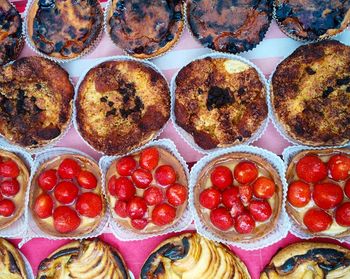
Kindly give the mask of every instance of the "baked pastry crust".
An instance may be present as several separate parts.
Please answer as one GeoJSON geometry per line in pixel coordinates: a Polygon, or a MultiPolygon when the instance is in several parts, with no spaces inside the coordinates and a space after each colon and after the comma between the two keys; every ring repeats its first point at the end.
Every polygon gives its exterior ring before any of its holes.
{"type": "Polygon", "coordinates": [[[28,13],[27,20],[27,35],[31,43],[40,52],[58,59],[72,59],[77,57],[91,49],[102,32],[103,22],[103,12],[98,0],[91,0],[87,1],[79,0],[34,0],[28,13]]]}
{"type": "Polygon", "coordinates": [[[198,279],[202,278],[211,279],[217,278],[224,279],[250,279],[251,277],[245,265],[227,246],[210,240],[203,237],[196,233],[186,233],[181,235],[169,238],[159,244],[153,251],[145,262],[141,270],[140,279],[163,278],[187,278],[198,279]]]}
{"type": "Polygon", "coordinates": [[[266,89],[257,71],[249,65],[241,61],[224,58],[215,58],[207,57],[192,62],[180,70],[176,78],[175,103],[175,109],[176,123],[193,136],[195,142],[202,148],[207,150],[219,147],[225,147],[238,144],[245,142],[254,135],[267,117],[268,111],[266,101],[266,89]]]}
{"type": "Polygon", "coordinates": [[[90,70],[84,78],[79,87],[76,102],[77,117],[76,119],[79,131],[83,138],[95,149],[109,155],[125,154],[135,148],[143,145],[152,139],[165,124],[168,120],[170,115],[170,95],[168,85],[164,77],[159,73],[146,64],[137,61],[127,60],[120,60],[118,61],[111,61],[102,63],[90,70]]]}
{"type": "Polygon", "coordinates": [[[197,38],[202,45],[217,51],[233,53],[238,53],[252,49],[262,41],[268,29],[272,19],[272,12],[273,6],[271,0],[254,1],[252,0],[245,1],[217,0],[203,0],[199,1],[195,0],[187,0],[187,20],[191,31],[195,38],[197,38]]]}
{"type": "Polygon", "coordinates": [[[24,40],[22,36],[22,20],[21,16],[14,6],[10,2],[6,0],[2,0],[0,3],[0,65],[3,65],[11,61],[16,59],[19,55],[24,45],[24,40]]]}
{"type": "MultiPolygon", "coordinates": [[[[38,168],[31,181],[30,198],[29,206],[32,213],[32,216],[35,222],[40,229],[47,234],[60,237],[65,236],[73,237],[85,235],[91,232],[97,228],[104,216],[106,209],[105,203],[102,192],[101,172],[98,165],[92,160],[84,156],[76,154],[64,154],[56,157],[45,162],[38,168]],[[36,198],[42,193],[44,192],[37,183],[39,175],[44,171],[49,169],[53,169],[57,170],[61,162],[66,158],[75,159],[83,169],[93,173],[97,180],[97,186],[92,190],[86,190],[80,187],[79,188],[79,193],[86,192],[91,192],[100,195],[102,200],[102,211],[97,217],[91,218],[83,216],[78,214],[81,220],[79,227],[75,230],[69,233],[59,233],[54,227],[53,220],[53,216],[43,219],[39,218],[34,211],[34,206],[36,198]]],[[[62,205],[57,200],[53,202],[57,206],[62,205]]]]}
{"type": "Polygon", "coordinates": [[[19,252],[11,243],[4,239],[0,237],[0,278],[13,279],[28,279],[27,274],[22,256],[19,252]]]}
{"type": "Polygon", "coordinates": [[[280,27],[287,35],[300,40],[311,40],[326,39],[339,33],[346,29],[350,21],[350,1],[333,0],[331,1],[305,0],[295,0],[291,1],[287,0],[274,0],[275,12],[275,17],[280,27]]]}
{"type": "Polygon", "coordinates": [[[74,89],[69,79],[68,73],[57,64],[51,61],[40,57],[33,56],[19,59],[12,63],[0,69],[0,86],[1,90],[0,99],[0,134],[10,142],[29,149],[41,147],[50,143],[59,137],[68,126],[71,118],[72,110],[72,101],[74,93],[74,89]]]}
{"type": "Polygon", "coordinates": [[[174,46],[180,37],[184,26],[183,12],[184,13],[182,1],[176,0],[170,0],[164,1],[158,0],[154,1],[135,0],[131,1],[117,0],[113,0],[109,12],[106,24],[108,32],[113,42],[127,53],[137,58],[145,59],[154,57],[164,53],[174,46]]]}
{"type": "Polygon", "coordinates": [[[338,245],[326,243],[304,242],[300,242],[288,246],[279,251],[272,259],[269,265],[267,265],[261,274],[259,279],[302,278],[315,278],[320,279],[335,278],[344,279],[348,278],[350,271],[350,251],[347,249],[338,245]]]}
{"type": "Polygon", "coordinates": [[[57,249],[39,264],[37,278],[40,279],[70,279],[68,278],[85,279],[91,278],[98,279],[130,279],[127,266],[126,265],[123,258],[115,248],[103,242],[96,238],[97,239],[88,240],[74,241],[57,249]]]}
{"type": "Polygon", "coordinates": [[[195,210],[201,221],[205,225],[206,229],[216,236],[224,241],[229,242],[239,241],[240,242],[247,242],[260,239],[275,229],[279,218],[282,206],[283,191],[283,187],[281,179],[278,173],[272,165],[265,159],[257,155],[244,152],[236,152],[234,153],[230,153],[217,157],[210,162],[203,168],[198,176],[193,192],[195,210]],[[215,227],[210,220],[210,210],[204,208],[200,205],[199,198],[200,194],[205,188],[209,188],[212,184],[207,182],[210,181],[210,175],[213,169],[218,166],[223,165],[227,166],[231,169],[241,161],[251,161],[258,167],[259,175],[261,174],[273,180],[275,184],[276,189],[274,194],[268,201],[272,209],[272,214],[270,218],[264,222],[256,222],[256,227],[250,234],[238,234],[233,227],[227,231],[223,231],[215,227]]]}
{"type": "MultiPolygon", "coordinates": [[[[313,233],[309,231],[303,222],[303,218],[307,210],[317,205],[311,200],[306,206],[302,208],[293,207],[287,200],[286,205],[286,210],[289,215],[291,219],[296,225],[299,228],[304,232],[317,236],[338,238],[345,237],[350,235],[350,228],[341,226],[337,224],[335,220],[329,229],[318,233],[313,233]]],[[[329,159],[332,155],[341,154],[346,154],[350,157],[350,148],[331,149],[326,149],[308,150],[302,151],[295,155],[289,162],[288,167],[286,171],[286,179],[288,184],[298,179],[296,172],[296,165],[298,161],[302,158],[307,155],[314,155],[318,156],[322,159],[329,159]]],[[[334,183],[340,185],[344,189],[346,181],[335,181],[328,177],[324,181],[334,183]]],[[[326,211],[332,216],[335,216],[335,208],[326,211]]],[[[350,201],[350,200],[345,194],[344,197],[343,202],[350,201]]]]}
{"type": "Polygon", "coordinates": [[[317,43],[301,46],[282,62],[278,66],[272,78],[271,95],[271,100],[275,117],[289,136],[299,143],[314,146],[327,146],[342,145],[348,143],[350,138],[350,120],[349,116],[350,98],[350,47],[344,45],[337,41],[323,41],[317,43]]]}

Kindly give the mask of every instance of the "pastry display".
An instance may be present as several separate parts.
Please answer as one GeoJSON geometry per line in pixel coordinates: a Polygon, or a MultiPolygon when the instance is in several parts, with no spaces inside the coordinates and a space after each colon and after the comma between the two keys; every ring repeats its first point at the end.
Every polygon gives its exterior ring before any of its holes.
{"type": "Polygon", "coordinates": [[[217,51],[233,53],[237,53],[253,49],[257,45],[262,41],[269,27],[272,17],[272,1],[268,0],[258,1],[249,0],[243,1],[219,0],[189,0],[187,3],[187,20],[191,31],[195,38],[204,46],[217,51]]]}
{"type": "Polygon", "coordinates": [[[40,279],[56,279],[60,278],[65,279],[85,279],[89,278],[100,279],[128,279],[130,278],[127,267],[123,258],[115,248],[97,239],[88,240],[74,241],[59,248],[51,254],[39,264],[37,278],[40,279]]]}
{"type": "Polygon", "coordinates": [[[57,236],[81,236],[87,234],[95,229],[100,224],[105,212],[105,205],[102,193],[101,184],[101,175],[98,165],[92,160],[87,157],[76,154],[64,154],[48,160],[40,165],[33,177],[32,181],[30,197],[30,207],[34,221],[41,230],[50,235],[57,236]]]}
{"type": "Polygon", "coordinates": [[[207,150],[219,147],[225,147],[243,143],[250,139],[259,129],[267,117],[268,111],[266,101],[266,89],[264,84],[255,68],[239,60],[224,58],[216,58],[206,57],[206,58],[195,60],[180,70],[175,80],[176,85],[175,94],[175,109],[176,123],[187,132],[192,135],[196,144],[203,149],[207,150]]]}
{"type": "Polygon", "coordinates": [[[302,151],[297,154],[290,160],[286,175],[287,181],[289,185],[287,199],[287,211],[296,225],[309,234],[325,236],[340,237],[350,235],[350,149],[331,149],[309,150],[302,151]]]}
{"type": "Polygon", "coordinates": [[[163,231],[170,226],[178,221],[187,206],[188,194],[188,184],[186,172],[179,160],[170,152],[164,148],[159,146],[149,147],[131,155],[117,159],[110,165],[106,175],[106,189],[108,202],[111,208],[113,219],[121,226],[125,228],[138,233],[145,234],[163,231]]]}
{"type": "Polygon", "coordinates": [[[245,265],[227,246],[207,239],[196,233],[187,233],[178,236],[172,237],[160,243],[154,251],[150,255],[145,262],[141,270],[140,279],[167,278],[183,278],[202,279],[200,278],[212,279],[216,278],[225,279],[237,278],[238,279],[250,279],[251,277],[245,265]]]}
{"type": "Polygon", "coordinates": [[[98,0],[33,0],[29,9],[27,17],[27,34],[30,44],[40,52],[53,58],[60,59],[69,59],[76,58],[85,53],[93,47],[101,33],[103,28],[103,14],[102,9],[98,0]]]}
{"type": "Polygon", "coordinates": [[[76,102],[77,117],[76,120],[79,132],[86,141],[95,149],[109,155],[118,154],[124,154],[135,148],[143,145],[151,140],[165,124],[168,120],[170,115],[170,95],[168,85],[164,77],[152,67],[148,64],[132,60],[126,60],[107,61],[91,69],[84,78],[79,87],[76,102]]]}
{"type": "Polygon", "coordinates": [[[26,279],[28,278],[24,263],[23,258],[19,251],[8,241],[0,237],[0,278],[5,279],[26,279]]]}
{"type": "Polygon", "coordinates": [[[246,152],[236,152],[219,156],[208,163],[200,172],[197,178],[193,191],[195,212],[208,231],[220,239],[227,242],[257,240],[275,229],[280,213],[282,205],[282,182],[276,169],[265,159],[258,155],[246,152]]]}
{"type": "Polygon", "coordinates": [[[349,278],[350,270],[350,251],[347,249],[338,245],[325,243],[303,242],[292,244],[278,251],[269,264],[265,268],[261,274],[260,279],[306,278],[329,279],[333,278],[344,279],[349,278]]]}
{"type": "Polygon", "coordinates": [[[328,38],[337,34],[346,29],[346,28],[350,22],[350,1],[335,0],[329,1],[307,0],[274,0],[275,10],[275,17],[279,25],[287,35],[300,40],[316,40],[328,38]]]}
{"type": "Polygon", "coordinates": [[[0,134],[10,142],[21,146],[30,149],[42,147],[56,140],[67,128],[71,118],[72,110],[72,101],[74,93],[74,89],[67,72],[57,64],[44,58],[33,56],[19,59],[13,63],[1,68],[0,69],[0,134]]]}
{"type": "Polygon", "coordinates": [[[19,55],[24,45],[24,41],[22,35],[22,21],[21,16],[14,6],[7,0],[2,0],[0,3],[0,65],[3,65],[11,61],[16,59],[19,55]]]}
{"type": "Polygon", "coordinates": [[[108,32],[113,42],[124,50],[128,54],[141,59],[154,57],[164,53],[174,46],[174,44],[178,41],[184,27],[183,8],[182,1],[174,0],[169,0],[165,1],[159,0],[154,1],[134,0],[130,1],[118,0],[112,0],[106,24],[108,32]]]}
{"type": "Polygon", "coordinates": [[[350,102],[350,47],[343,44],[337,41],[323,41],[321,42],[300,46],[288,57],[279,64],[272,78],[271,91],[271,101],[275,117],[278,123],[287,135],[296,142],[307,145],[316,146],[329,146],[342,145],[348,143],[350,138],[349,112],[350,102]]]}

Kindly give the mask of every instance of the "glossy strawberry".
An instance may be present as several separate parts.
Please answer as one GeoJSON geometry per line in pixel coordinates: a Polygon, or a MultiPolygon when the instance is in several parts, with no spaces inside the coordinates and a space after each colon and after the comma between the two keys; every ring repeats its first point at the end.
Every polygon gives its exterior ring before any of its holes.
{"type": "Polygon", "coordinates": [[[221,200],[221,193],[217,190],[213,188],[209,188],[202,191],[199,196],[199,201],[202,206],[208,209],[213,209],[217,207],[220,204],[221,200]]]}
{"type": "Polygon", "coordinates": [[[65,158],[60,164],[57,171],[60,177],[64,179],[72,179],[78,176],[78,175],[81,170],[81,168],[79,164],[76,160],[68,158],[65,158]]]}
{"type": "Polygon", "coordinates": [[[156,168],[159,162],[159,153],[157,149],[158,148],[151,147],[142,151],[140,157],[139,162],[141,167],[150,171],[151,171],[156,168]]]}
{"type": "Polygon", "coordinates": [[[234,202],[233,201],[231,208],[229,210],[232,217],[235,218],[242,214],[245,210],[245,208],[242,202],[240,201],[242,200],[238,200],[234,202]]]}
{"type": "Polygon", "coordinates": [[[335,180],[339,181],[342,180],[346,180],[350,175],[350,157],[345,155],[346,154],[336,154],[338,155],[333,155],[328,162],[328,167],[330,171],[331,177],[335,180]]]}
{"type": "Polygon", "coordinates": [[[222,191],[229,187],[233,184],[233,178],[231,170],[228,167],[224,166],[217,166],[212,172],[210,178],[213,185],[218,189],[222,191]]]}
{"type": "Polygon", "coordinates": [[[128,216],[132,219],[139,219],[143,218],[143,217],[147,211],[147,206],[146,202],[143,198],[135,196],[127,203],[127,208],[128,216]]]}
{"type": "Polygon", "coordinates": [[[136,186],[137,187],[143,189],[147,188],[149,186],[153,179],[152,174],[150,171],[143,169],[138,169],[134,171],[132,175],[132,180],[136,186]]]}
{"type": "Polygon", "coordinates": [[[54,190],[54,195],[57,201],[63,204],[69,204],[73,202],[77,197],[78,196],[79,188],[73,183],[69,181],[63,181],[59,183],[58,183],[54,190]]]}
{"type": "Polygon", "coordinates": [[[50,217],[52,214],[53,209],[54,205],[51,196],[45,193],[42,193],[36,198],[34,204],[33,209],[36,214],[39,218],[44,219],[50,217]]]}
{"type": "Polygon", "coordinates": [[[336,222],[341,226],[350,227],[350,202],[345,202],[336,209],[335,216],[336,222]]]}
{"type": "Polygon", "coordinates": [[[118,160],[116,164],[116,169],[119,175],[124,176],[131,176],[137,165],[137,163],[135,159],[131,156],[127,156],[118,160]]]}
{"type": "Polygon", "coordinates": [[[157,168],[155,174],[155,178],[158,184],[165,186],[173,184],[176,182],[176,173],[173,167],[169,165],[162,165],[157,168]]]}
{"type": "Polygon", "coordinates": [[[91,190],[96,188],[97,184],[97,179],[93,173],[89,171],[83,170],[78,174],[77,180],[80,186],[83,188],[91,190]]]}
{"type": "Polygon", "coordinates": [[[256,166],[253,162],[245,161],[243,161],[236,165],[235,169],[234,170],[234,177],[239,183],[243,184],[247,184],[252,182],[257,178],[258,174],[258,170],[256,166]]]}
{"type": "Polygon", "coordinates": [[[222,193],[222,203],[224,204],[226,208],[231,209],[234,203],[238,201],[240,201],[239,192],[239,188],[235,186],[232,187],[227,189],[222,193]]]}
{"type": "Polygon", "coordinates": [[[90,218],[94,218],[100,215],[102,211],[103,207],[102,200],[101,196],[97,194],[89,192],[88,192],[81,194],[77,199],[75,207],[77,211],[79,214],[90,218]]]}
{"type": "Polygon", "coordinates": [[[151,186],[144,191],[143,196],[143,197],[148,205],[153,206],[158,204],[162,202],[164,198],[164,197],[163,193],[161,189],[155,186],[151,186]]]}
{"type": "Polygon", "coordinates": [[[255,182],[253,184],[253,193],[255,197],[263,199],[267,199],[272,198],[275,192],[275,185],[274,181],[269,178],[261,176],[262,177],[257,178],[255,182]]]}
{"type": "Polygon", "coordinates": [[[249,205],[249,211],[254,220],[259,222],[263,222],[267,220],[271,217],[272,213],[272,209],[270,205],[267,201],[263,200],[253,200],[249,205]]]}
{"type": "Polygon", "coordinates": [[[131,199],[135,194],[136,193],[136,189],[133,184],[131,180],[129,178],[125,177],[114,178],[112,177],[108,186],[109,191],[112,196],[116,196],[119,200],[123,201],[127,201],[131,199]]]}
{"type": "Polygon", "coordinates": [[[114,210],[116,214],[123,218],[126,218],[128,216],[127,207],[127,202],[122,201],[118,200],[115,205],[114,210]]]}
{"type": "Polygon", "coordinates": [[[147,220],[143,218],[144,219],[135,219],[131,220],[131,223],[132,227],[138,230],[142,230],[143,229],[147,226],[148,222],[147,220]]]}
{"type": "Polygon", "coordinates": [[[63,234],[72,232],[76,230],[79,226],[81,222],[81,220],[75,211],[71,208],[67,206],[59,206],[54,210],[53,217],[54,225],[55,229],[60,233],[64,233],[63,234]]]}
{"type": "Polygon", "coordinates": [[[295,181],[290,184],[288,190],[287,198],[289,203],[294,206],[297,207],[303,207],[307,205],[311,199],[311,190],[310,185],[304,182],[300,181],[295,181]]]}
{"type": "Polygon", "coordinates": [[[315,183],[320,181],[327,177],[327,168],[325,163],[318,157],[314,155],[307,155],[300,159],[296,165],[296,171],[299,178],[307,182],[311,183],[315,183]]]}
{"type": "Polygon", "coordinates": [[[166,193],[166,197],[169,203],[170,204],[176,207],[180,206],[180,205],[184,204],[187,199],[187,196],[188,192],[186,187],[180,184],[176,183],[167,188],[166,193]]]}
{"type": "Polygon", "coordinates": [[[333,183],[323,183],[321,184],[316,184],[314,187],[313,196],[314,202],[315,200],[316,205],[323,209],[327,210],[335,207],[342,202],[344,196],[342,188],[338,185],[333,183]]]}
{"type": "Polygon", "coordinates": [[[232,217],[227,209],[223,207],[218,207],[210,212],[210,219],[212,224],[217,228],[223,231],[227,231],[228,230],[233,226],[234,222],[232,217]]]}
{"type": "Polygon", "coordinates": [[[235,230],[240,234],[247,234],[252,232],[255,228],[255,222],[252,216],[247,212],[245,212],[236,218],[235,225],[235,230]]]}
{"type": "Polygon", "coordinates": [[[253,189],[250,185],[246,184],[248,185],[240,185],[239,188],[239,194],[240,198],[244,205],[248,205],[251,200],[253,196],[253,189]]]}
{"type": "Polygon", "coordinates": [[[38,177],[38,184],[41,189],[45,191],[50,191],[56,186],[57,182],[57,171],[52,169],[50,169],[42,172],[38,177]]]}
{"type": "Polygon", "coordinates": [[[16,178],[12,178],[12,179],[2,181],[0,184],[0,190],[2,194],[8,197],[10,197],[14,196],[19,192],[20,188],[19,182],[18,182],[16,178]]]}
{"type": "Polygon", "coordinates": [[[304,216],[303,221],[305,225],[310,231],[315,233],[324,231],[328,229],[331,225],[333,220],[332,221],[332,217],[322,210],[321,209],[311,208],[306,212],[304,216]]]}
{"type": "Polygon", "coordinates": [[[0,176],[4,177],[8,177],[15,178],[18,176],[20,171],[17,164],[13,160],[9,159],[9,160],[1,162],[0,163],[0,176]]]}
{"type": "Polygon", "coordinates": [[[350,178],[345,184],[344,191],[347,197],[350,198],[350,178]]]}
{"type": "Polygon", "coordinates": [[[9,216],[13,215],[14,212],[16,208],[14,202],[8,199],[4,199],[0,201],[0,215],[5,217],[9,217],[9,216]]]}
{"type": "Polygon", "coordinates": [[[171,223],[175,220],[176,216],[176,209],[170,205],[165,203],[163,203],[155,206],[152,212],[151,218],[153,223],[158,226],[163,226],[171,223]]]}

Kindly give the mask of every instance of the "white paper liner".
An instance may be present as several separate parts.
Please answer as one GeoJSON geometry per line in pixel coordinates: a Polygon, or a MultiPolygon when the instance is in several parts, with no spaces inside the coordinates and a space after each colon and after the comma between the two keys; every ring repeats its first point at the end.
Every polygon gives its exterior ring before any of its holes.
{"type": "Polygon", "coordinates": [[[277,242],[286,237],[290,228],[290,221],[285,209],[287,190],[287,183],[285,177],[285,167],[283,162],[276,154],[258,147],[248,146],[237,146],[235,147],[227,148],[208,155],[199,160],[191,169],[190,180],[190,192],[189,196],[190,200],[190,207],[194,220],[195,226],[199,234],[209,239],[246,250],[256,250],[264,248],[277,242]],[[237,152],[243,152],[257,155],[263,158],[271,164],[277,172],[281,179],[283,188],[282,191],[282,196],[281,211],[275,228],[269,233],[263,237],[257,240],[246,240],[241,242],[235,241],[227,241],[217,236],[209,230],[201,220],[194,205],[194,188],[202,169],[210,162],[216,158],[223,155],[237,152]]]}
{"type": "MultiPolygon", "coordinates": [[[[21,238],[26,236],[27,230],[27,225],[25,216],[25,212],[28,206],[28,202],[27,198],[29,191],[30,187],[29,178],[28,179],[28,183],[25,195],[24,203],[23,205],[24,209],[22,214],[20,218],[8,227],[0,230],[0,237],[5,238],[21,238]]],[[[6,144],[0,143],[0,150],[4,150],[15,154],[23,160],[28,169],[28,172],[31,176],[31,170],[33,166],[33,160],[30,154],[23,150],[6,144]]]]}
{"type": "Polygon", "coordinates": [[[91,42],[90,46],[86,48],[77,56],[73,58],[67,59],[65,59],[53,57],[42,52],[37,49],[31,39],[28,33],[28,15],[32,6],[36,0],[28,0],[23,16],[23,36],[25,37],[25,41],[26,43],[30,48],[32,50],[37,54],[48,59],[57,63],[65,63],[80,59],[82,57],[92,52],[99,44],[102,38],[104,28],[103,27],[103,8],[101,5],[100,1],[97,1],[97,4],[99,4],[101,8],[102,14],[102,20],[101,27],[97,36],[96,39],[91,42]]]}
{"type": "MultiPolygon", "coordinates": [[[[335,239],[341,242],[345,242],[350,243],[350,236],[344,237],[340,237],[324,236],[314,235],[303,230],[300,227],[293,219],[294,218],[289,217],[290,219],[291,227],[290,232],[294,235],[302,239],[311,239],[316,237],[321,238],[328,238],[335,239]]],[[[303,151],[308,150],[320,150],[330,148],[328,147],[318,147],[296,146],[291,146],[286,148],[285,148],[282,154],[285,166],[285,169],[287,169],[290,162],[294,156],[303,151]]],[[[350,148],[350,145],[344,147],[349,148],[350,148]]]]}
{"type": "MultiPolygon", "coordinates": [[[[83,72],[78,81],[75,88],[75,94],[73,102],[73,125],[81,139],[90,147],[95,151],[103,155],[104,155],[104,152],[95,148],[86,140],[85,140],[80,131],[79,126],[76,119],[77,117],[76,100],[77,100],[79,88],[85,77],[90,70],[96,67],[100,64],[104,62],[111,61],[135,61],[143,64],[151,68],[160,74],[164,79],[169,86],[167,79],[158,67],[152,63],[146,60],[142,60],[134,58],[130,56],[114,56],[110,57],[106,57],[99,59],[89,68],[84,72],[83,72]]],[[[159,131],[154,134],[154,136],[147,142],[151,142],[154,140],[162,133],[169,123],[170,118],[159,131]]],[[[138,148],[143,147],[140,145],[133,148],[128,152],[132,152],[138,148]]],[[[124,156],[126,154],[119,154],[124,156]]]]}
{"type": "MultiPolygon", "coordinates": [[[[103,233],[108,223],[109,216],[109,212],[107,206],[106,207],[105,215],[102,218],[99,224],[92,232],[79,236],[54,236],[42,231],[36,223],[28,206],[27,206],[25,214],[28,227],[28,231],[26,237],[23,238],[20,244],[21,246],[30,240],[34,238],[45,238],[53,240],[62,239],[68,239],[77,240],[96,237],[103,233]]],[[[88,158],[93,161],[95,161],[92,157],[80,151],[74,149],[68,148],[53,148],[49,150],[39,153],[38,153],[35,159],[31,175],[30,184],[31,186],[34,175],[38,169],[43,163],[60,155],[67,154],[76,154],[84,156],[88,158]]],[[[29,205],[30,190],[27,194],[28,203],[29,205]]],[[[103,191],[103,186],[101,183],[102,193],[103,191]]],[[[102,177],[101,182],[102,184],[102,177]]]]}
{"type": "MultiPolygon", "coordinates": [[[[120,240],[125,241],[129,241],[142,240],[157,236],[163,235],[172,232],[179,232],[186,229],[192,222],[192,217],[189,206],[190,201],[189,201],[186,208],[183,213],[179,220],[169,227],[162,231],[148,234],[139,234],[120,225],[116,222],[112,216],[109,220],[109,225],[114,236],[120,240]]],[[[161,139],[147,144],[143,147],[137,149],[122,156],[103,156],[100,160],[99,164],[102,171],[102,182],[105,187],[106,181],[106,174],[110,166],[113,162],[119,158],[133,153],[138,152],[146,148],[154,146],[159,146],[165,149],[171,153],[176,157],[183,167],[185,171],[186,176],[189,182],[189,171],[186,163],[178,151],[175,145],[171,140],[167,139],[161,139]]],[[[111,215],[113,215],[113,208],[110,207],[111,215]]],[[[106,195],[106,189],[104,188],[104,194],[106,195]]],[[[108,201],[107,196],[106,196],[106,200],[108,201]]]]}
{"type": "Polygon", "coordinates": [[[130,278],[131,279],[135,279],[135,277],[133,273],[129,270],[128,271],[130,278]]]}
{"type": "MultiPolygon", "coordinates": [[[[171,120],[176,131],[184,141],[185,141],[194,149],[198,152],[202,154],[208,154],[216,152],[224,148],[228,148],[231,146],[212,148],[214,149],[205,150],[195,143],[193,136],[182,128],[176,122],[175,109],[176,79],[179,73],[183,68],[180,68],[171,80],[170,86],[171,98],[171,120]]],[[[211,53],[200,56],[192,60],[183,67],[185,67],[191,63],[195,61],[203,59],[207,57],[216,58],[225,58],[233,60],[237,60],[242,62],[254,68],[258,73],[261,81],[265,87],[266,95],[266,100],[269,95],[269,88],[268,83],[264,75],[260,69],[254,64],[250,61],[242,57],[235,55],[231,54],[217,53],[211,53]]],[[[269,112],[266,118],[260,125],[260,126],[250,138],[244,142],[233,145],[232,146],[248,145],[260,139],[264,133],[268,125],[269,121],[269,112]]]]}
{"type": "Polygon", "coordinates": [[[18,250],[18,251],[22,257],[25,267],[25,268],[27,275],[28,279],[35,279],[35,277],[33,271],[33,270],[29,261],[28,260],[21,251],[18,250]]]}

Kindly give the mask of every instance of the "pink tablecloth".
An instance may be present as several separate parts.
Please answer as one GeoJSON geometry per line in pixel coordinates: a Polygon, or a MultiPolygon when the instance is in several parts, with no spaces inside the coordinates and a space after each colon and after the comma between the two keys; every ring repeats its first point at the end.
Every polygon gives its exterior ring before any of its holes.
{"type": "MultiPolygon", "coordinates": [[[[264,41],[257,47],[253,50],[241,55],[251,60],[260,67],[264,74],[268,77],[281,59],[292,52],[300,43],[287,38],[278,28],[276,24],[272,23],[264,41]]],[[[169,80],[179,68],[185,65],[192,59],[198,56],[209,52],[208,50],[201,47],[190,35],[186,29],[179,43],[172,51],[165,55],[152,61],[161,69],[169,80]]],[[[117,247],[126,260],[127,264],[136,277],[138,277],[140,269],[147,256],[155,247],[159,242],[168,237],[168,235],[154,238],[145,241],[125,242],[119,241],[111,234],[104,234],[100,238],[117,247]]],[[[259,278],[259,274],[263,267],[267,264],[274,253],[280,248],[299,239],[290,234],[285,239],[271,246],[261,250],[247,252],[233,247],[232,248],[246,263],[253,278],[259,278]]],[[[98,47],[89,55],[80,60],[68,63],[63,65],[69,72],[74,81],[76,82],[81,72],[92,64],[96,62],[99,58],[122,54],[121,50],[115,47],[105,34],[102,40],[98,47]]],[[[35,273],[39,262],[54,250],[69,241],[54,241],[43,239],[33,239],[25,244],[21,249],[24,254],[29,260],[35,273]]],[[[270,122],[265,134],[254,144],[280,154],[285,147],[289,145],[287,141],[282,138],[270,122]]],[[[187,162],[195,162],[203,156],[195,151],[177,135],[172,125],[170,123],[161,135],[162,138],[171,138],[176,144],[178,149],[187,162]]],[[[62,146],[75,148],[85,152],[99,160],[100,155],[85,144],[72,127],[65,137],[59,142],[58,146],[62,146]]],[[[350,30],[347,30],[337,38],[350,45],[350,30]]],[[[26,1],[22,0],[13,1],[21,13],[25,10],[26,1]]],[[[27,56],[35,54],[26,46],[21,56],[27,56]]],[[[16,244],[20,240],[15,240],[16,244]]]]}

